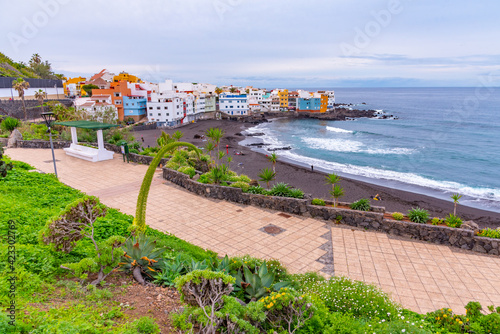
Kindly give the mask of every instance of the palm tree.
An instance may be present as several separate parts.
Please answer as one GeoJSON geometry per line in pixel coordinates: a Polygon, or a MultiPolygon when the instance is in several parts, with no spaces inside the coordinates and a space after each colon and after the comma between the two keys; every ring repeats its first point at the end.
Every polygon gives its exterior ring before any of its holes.
{"type": "Polygon", "coordinates": [[[211,142],[207,142],[204,148],[209,154],[211,159],[212,159],[212,152],[215,148],[215,144],[214,143],[210,141],[211,142]]]}
{"type": "Polygon", "coordinates": [[[328,174],[326,177],[327,183],[325,184],[331,184],[332,186],[332,191],[334,191],[334,187],[336,183],[337,183],[341,180],[339,176],[337,174],[333,173],[332,174],[328,174]]]}
{"type": "Polygon", "coordinates": [[[450,197],[453,199],[454,205],[454,211],[453,215],[456,216],[456,209],[458,202],[459,204],[459,200],[462,196],[457,193],[455,194],[454,194],[450,197]]]}
{"type": "Polygon", "coordinates": [[[209,128],[206,132],[206,136],[212,140],[217,148],[218,151],[217,156],[219,156],[219,150],[220,152],[219,144],[221,139],[224,135],[224,131],[218,128],[209,128]]]}
{"type": "Polygon", "coordinates": [[[331,189],[330,193],[334,199],[334,207],[338,206],[337,205],[338,198],[344,196],[344,189],[342,188],[338,185],[334,185],[332,191],[331,189]]]}
{"type": "Polygon", "coordinates": [[[269,182],[273,181],[275,178],[276,173],[274,173],[271,169],[267,168],[266,168],[261,171],[261,173],[257,175],[260,179],[260,181],[266,182],[267,188],[268,190],[269,188],[269,182]]]}
{"type": "Polygon", "coordinates": [[[276,173],[275,171],[275,167],[277,160],[278,157],[277,154],[273,152],[271,155],[267,156],[268,159],[271,163],[272,161],[272,168],[274,173],[276,173]]]}
{"type": "Polygon", "coordinates": [[[180,141],[180,139],[185,135],[180,131],[179,130],[175,131],[172,135],[172,139],[173,137],[176,141],[180,141]]]}
{"type": "Polygon", "coordinates": [[[227,157],[228,168],[230,168],[230,164],[233,160],[234,159],[230,156],[227,157]]]}
{"type": "Polygon", "coordinates": [[[234,93],[238,90],[234,87],[232,87],[228,90],[232,93],[234,93]]]}
{"type": "Polygon", "coordinates": [[[218,87],[216,87],[215,92],[217,95],[220,95],[223,91],[224,90],[218,87]]]}
{"type": "Polygon", "coordinates": [[[35,98],[40,102],[41,110],[42,114],[44,112],[43,107],[43,102],[46,97],[47,99],[47,94],[41,89],[39,89],[39,90],[35,92],[35,98]]]}
{"type": "Polygon", "coordinates": [[[25,105],[24,92],[24,91],[30,87],[29,83],[27,82],[22,78],[18,78],[18,79],[13,81],[12,84],[13,89],[17,91],[19,96],[22,100],[24,115],[24,120],[27,120],[27,113],[25,105]]]}

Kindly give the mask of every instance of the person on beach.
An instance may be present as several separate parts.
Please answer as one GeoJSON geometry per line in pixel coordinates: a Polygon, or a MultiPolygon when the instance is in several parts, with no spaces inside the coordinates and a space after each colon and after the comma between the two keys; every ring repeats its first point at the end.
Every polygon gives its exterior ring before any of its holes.
{"type": "Polygon", "coordinates": [[[313,173],[314,169],[314,166],[312,164],[311,166],[311,170],[313,173]]]}
{"type": "Polygon", "coordinates": [[[376,196],[371,196],[371,199],[378,201],[381,201],[382,199],[379,195],[379,194],[374,195],[376,196]]]}

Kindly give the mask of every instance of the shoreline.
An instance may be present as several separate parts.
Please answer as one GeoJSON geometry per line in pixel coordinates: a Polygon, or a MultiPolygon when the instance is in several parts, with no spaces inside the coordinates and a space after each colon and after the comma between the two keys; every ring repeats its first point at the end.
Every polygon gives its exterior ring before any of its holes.
{"type": "MultiPolygon", "coordinates": [[[[184,134],[182,141],[189,142],[199,147],[205,146],[206,141],[193,137],[205,133],[206,129],[213,127],[221,128],[225,134],[221,141],[221,150],[227,147],[229,154],[233,159],[230,168],[239,174],[245,174],[255,180],[261,169],[270,168],[271,164],[263,153],[256,152],[250,147],[238,145],[247,137],[238,134],[257,124],[226,120],[202,120],[174,129],[163,130],[169,135],[178,130],[184,134]],[[235,155],[234,152],[241,152],[241,155],[235,155]]],[[[377,206],[384,206],[388,212],[400,212],[405,213],[413,207],[420,207],[429,211],[431,217],[435,216],[443,218],[453,211],[453,202],[425,195],[375,184],[346,177],[342,177],[340,184],[345,189],[345,195],[340,201],[351,202],[379,194],[383,201],[371,200],[371,204],[377,206]]],[[[304,167],[279,159],[276,165],[276,182],[284,182],[301,189],[315,198],[330,199],[329,186],[325,184],[325,172],[304,167]]],[[[487,227],[494,228],[500,227],[500,213],[465,206],[458,204],[457,213],[464,221],[472,220],[478,224],[481,229],[487,227]]],[[[156,145],[156,139],[161,133],[161,129],[134,132],[135,136],[139,140],[144,136],[144,147],[156,145]]]]}

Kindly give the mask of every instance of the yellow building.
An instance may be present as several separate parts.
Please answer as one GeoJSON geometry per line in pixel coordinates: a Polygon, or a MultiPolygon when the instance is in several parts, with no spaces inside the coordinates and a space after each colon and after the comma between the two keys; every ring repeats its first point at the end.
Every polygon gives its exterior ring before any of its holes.
{"type": "Polygon", "coordinates": [[[120,74],[113,77],[113,81],[115,82],[126,81],[132,83],[142,83],[142,80],[139,78],[133,75],[131,75],[125,72],[121,72],[120,74]]]}
{"type": "Polygon", "coordinates": [[[286,89],[284,90],[280,90],[278,93],[279,98],[280,102],[280,110],[283,111],[288,111],[288,90],[286,89]]]}
{"type": "Polygon", "coordinates": [[[83,77],[77,77],[73,78],[70,78],[66,80],[63,84],[64,92],[66,96],[71,96],[76,94],[76,93],[81,91],[81,87],[85,84],[87,79],[83,77]],[[72,85],[74,84],[75,86],[72,85]]]}
{"type": "Polygon", "coordinates": [[[322,113],[326,112],[328,107],[328,95],[326,94],[321,94],[321,98],[320,111],[322,113]]]}

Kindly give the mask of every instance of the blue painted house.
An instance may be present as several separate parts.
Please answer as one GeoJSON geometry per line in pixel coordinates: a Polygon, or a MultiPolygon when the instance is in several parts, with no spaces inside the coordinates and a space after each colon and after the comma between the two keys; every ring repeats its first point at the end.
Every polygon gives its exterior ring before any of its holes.
{"type": "Polygon", "coordinates": [[[146,103],[147,105],[147,98],[140,96],[123,96],[124,119],[131,117],[137,120],[141,119],[141,118],[146,116],[147,112],[146,103]]]}
{"type": "Polygon", "coordinates": [[[321,109],[321,98],[298,98],[297,101],[297,111],[320,111],[321,109]]]}

